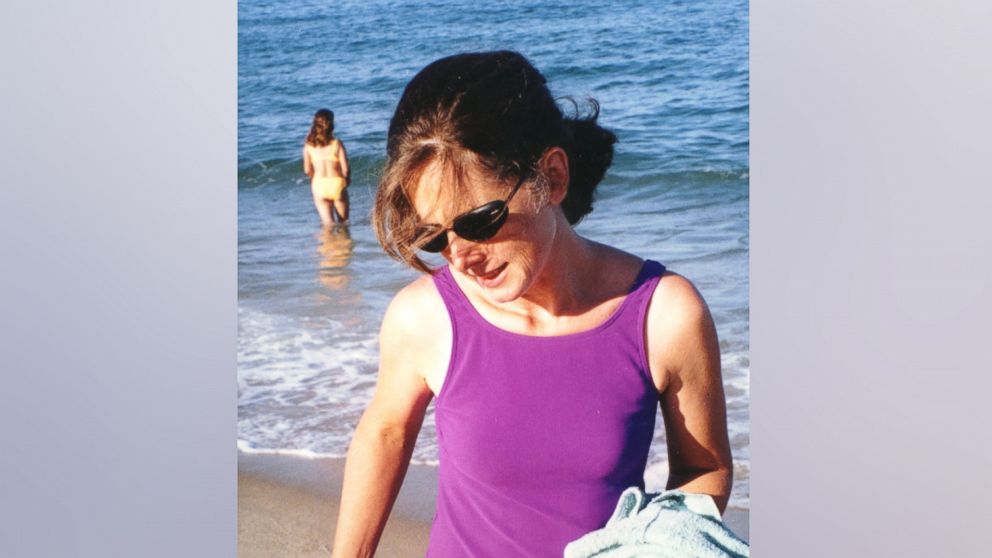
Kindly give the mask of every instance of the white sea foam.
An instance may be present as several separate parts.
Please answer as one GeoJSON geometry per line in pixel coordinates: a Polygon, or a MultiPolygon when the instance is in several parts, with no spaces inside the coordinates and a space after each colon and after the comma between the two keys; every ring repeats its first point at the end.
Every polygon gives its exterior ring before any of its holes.
{"type": "Polygon", "coordinates": [[[306,448],[318,454],[339,455],[348,444],[355,422],[369,400],[374,387],[377,358],[377,343],[374,335],[343,331],[337,323],[308,320],[299,317],[277,316],[242,308],[239,312],[240,327],[238,365],[239,409],[239,436],[257,446],[275,448],[306,448]]]}
{"type": "Polygon", "coordinates": [[[258,448],[253,444],[245,440],[238,439],[237,444],[238,450],[243,453],[261,455],[284,455],[308,459],[329,458],[339,458],[344,456],[342,455],[318,453],[308,449],[278,449],[258,448]]]}
{"type": "Polygon", "coordinates": [[[664,460],[658,460],[660,461],[650,462],[646,468],[644,476],[645,482],[645,489],[649,492],[656,492],[663,491],[667,482],[669,471],[668,461],[664,460]]]}

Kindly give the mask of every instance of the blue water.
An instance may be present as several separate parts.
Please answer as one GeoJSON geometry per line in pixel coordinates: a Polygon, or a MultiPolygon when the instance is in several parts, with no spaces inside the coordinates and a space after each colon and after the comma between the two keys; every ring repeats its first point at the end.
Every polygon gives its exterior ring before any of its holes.
{"type": "MultiPolygon", "coordinates": [[[[711,307],[720,337],[731,441],[735,460],[734,506],[749,507],[748,172],[748,2],[624,2],[622,9],[591,2],[505,2],[479,6],[476,2],[285,2],[242,0],[239,4],[238,151],[239,285],[239,437],[245,446],[343,455],[353,428],[375,385],[378,323],[392,294],[417,274],[384,256],[370,229],[368,217],[377,174],[382,165],[388,121],[405,84],[423,66],[441,56],[468,50],[515,49],[525,54],[546,75],[554,94],[596,98],[602,106],[600,122],[620,137],[614,164],[600,187],[594,211],[577,228],[585,236],[661,262],[694,281],[711,307]],[[323,106],[336,111],[336,134],[346,143],[353,167],[352,224],[348,232],[322,233],[301,166],[300,151],[314,111],[323,106]]],[[[662,485],[667,471],[663,428],[660,421],[646,479],[650,487],[662,485]]],[[[413,458],[420,463],[437,462],[432,412],[427,419],[413,458]]]]}

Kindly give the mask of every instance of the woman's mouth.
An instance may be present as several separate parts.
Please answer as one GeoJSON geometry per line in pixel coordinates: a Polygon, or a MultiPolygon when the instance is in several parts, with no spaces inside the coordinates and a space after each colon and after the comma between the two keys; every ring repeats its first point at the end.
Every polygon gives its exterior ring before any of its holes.
{"type": "Polygon", "coordinates": [[[508,267],[508,263],[503,263],[503,264],[485,273],[481,273],[474,276],[474,277],[479,285],[485,288],[493,288],[503,281],[504,271],[508,267]]]}

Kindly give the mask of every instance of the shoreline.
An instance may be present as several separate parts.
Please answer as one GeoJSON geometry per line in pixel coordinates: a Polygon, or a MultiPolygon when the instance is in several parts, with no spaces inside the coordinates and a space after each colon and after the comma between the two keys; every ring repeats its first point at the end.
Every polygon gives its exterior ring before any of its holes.
{"type": "MultiPolygon", "coordinates": [[[[238,450],[238,558],[259,558],[275,556],[314,557],[330,557],[344,468],[344,458],[319,457],[311,458],[284,454],[248,453],[238,450]]],[[[430,526],[434,514],[436,494],[437,467],[411,464],[382,536],[376,556],[386,558],[423,557],[426,551],[430,526]]],[[[723,517],[726,525],[745,540],[749,540],[749,510],[729,507],[723,517]]]]}

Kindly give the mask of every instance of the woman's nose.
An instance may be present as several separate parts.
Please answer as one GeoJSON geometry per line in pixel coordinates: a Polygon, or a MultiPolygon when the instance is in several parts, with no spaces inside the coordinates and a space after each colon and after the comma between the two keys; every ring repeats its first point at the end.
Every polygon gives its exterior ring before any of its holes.
{"type": "Polygon", "coordinates": [[[448,239],[448,259],[457,270],[464,271],[485,259],[485,257],[477,248],[478,244],[460,237],[452,231],[447,231],[448,239]]]}

